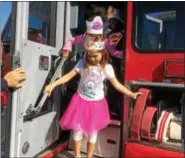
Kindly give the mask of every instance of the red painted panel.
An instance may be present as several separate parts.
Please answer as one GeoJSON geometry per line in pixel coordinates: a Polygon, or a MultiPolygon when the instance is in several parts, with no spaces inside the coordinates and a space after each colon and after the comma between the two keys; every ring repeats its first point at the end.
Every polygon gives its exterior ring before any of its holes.
{"type": "Polygon", "coordinates": [[[8,99],[7,92],[5,91],[1,91],[1,106],[9,104],[8,103],[8,99]]]}
{"type": "MultiPolygon", "coordinates": [[[[126,31],[126,41],[125,72],[124,71],[125,77],[125,81],[128,82],[131,80],[145,79],[147,81],[157,82],[161,82],[165,79],[170,79],[166,77],[165,76],[165,61],[168,59],[179,59],[184,60],[184,53],[172,52],[163,53],[165,52],[158,53],[144,52],[137,52],[137,50],[133,48],[132,42],[133,28],[133,3],[135,2],[128,2],[127,12],[126,31]]],[[[156,148],[157,147],[152,147],[141,145],[137,143],[128,143],[123,140],[124,145],[123,150],[123,157],[127,158],[131,158],[135,157],[139,158],[148,157],[165,157],[163,158],[172,157],[184,157],[184,153],[173,152],[168,150],[156,148]]],[[[184,65],[180,64],[172,64],[167,66],[167,69],[168,73],[173,73],[179,74],[184,73],[184,65]],[[177,71],[175,70],[180,69],[177,71]]],[[[129,116],[129,102],[126,98],[124,101],[123,109],[124,115],[124,124],[128,124],[127,123],[129,116]]],[[[183,83],[182,79],[178,78],[170,78],[171,82],[176,83],[183,83]]],[[[126,131],[129,130],[128,128],[126,131]]]]}
{"type": "MultiPolygon", "coordinates": [[[[162,79],[156,79],[156,75],[157,76],[159,76],[157,78],[163,78],[162,74],[164,71],[164,67],[160,65],[163,65],[165,60],[168,59],[180,59],[178,58],[184,59],[184,53],[171,52],[163,53],[165,52],[157,53],[146,52],[144,53],[139,53],[133,48],[132,43],[132,37],[133,31],[132,20],[134,20],[130,17],[133,17],[133,2],[128,2],[127,22],[126,39],[126,55],[125,74],[125,79],[128,80],[132,80],[145,79],[148,81],[152,81],[159,82],[157,81],[162,79]]],[[[177,69],[179,67],[174,67],[174,69],[177,69]]]]}
{"type": "Polygon", "coordinates": [[[125,144],[125,156],[122,157],[129,158],[137,158],[135,157],[140,158],[184,158],[185,155],[182,153],[174,152],[167,150],[165,150],[157,148],[152,147],[139,144],[135,143],[129,143],[125,144]]]}

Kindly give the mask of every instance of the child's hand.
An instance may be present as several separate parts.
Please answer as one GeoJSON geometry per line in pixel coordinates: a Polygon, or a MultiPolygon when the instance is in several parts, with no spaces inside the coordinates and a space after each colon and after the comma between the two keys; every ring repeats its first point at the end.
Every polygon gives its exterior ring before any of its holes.
{"type": "Polygon", "coordinates": [[[133,93],[133,99],[137,99],[138,95],[139,96],[143,94],[140,92],[137,92],[133,93]]]}
{"type": "Polygon", "coordinates": [[[67,59],[69,56],[69,51],[65,50],[62,50],[62,56],[67,59]]]}
{"type": "Polygon", "coordinates": [[[48,87],[47,85],[44,91],[44,93],[48,93],[48,96],[50,96],[52,92],[55,87],[56,86],[52,83],[53,84],[49,84],[48,87]]]}

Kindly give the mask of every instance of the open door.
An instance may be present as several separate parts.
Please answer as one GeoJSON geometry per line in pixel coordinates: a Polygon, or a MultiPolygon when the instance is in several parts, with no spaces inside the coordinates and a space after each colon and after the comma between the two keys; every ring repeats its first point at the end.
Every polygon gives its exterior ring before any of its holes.
{"type": "Polygon", "coordinates": [[[17,90],[13,93],[12,103],[11,120],[10,152],[9,157],[33,157],[53,143],[59,138],[59,130],[58,121],[60,116],[59,111],[59,106],[53,103],[52,99],[48,99],[43,103],[43,107],[39,113],[35,113],[31,109],[37,106],[42,96],[45,85],[49,83],[55,70],[55,62],[59,55],[59,51],[63,45],[64,27],[64,22],[65,2],[18,2],[14,4],[14,17],[17,21],[14,25],[15,31],[12,32],[15,41],[14,45],[13,64],[13,68],[22,67],[25,71],[27,75],[27,79],[21,89],[17,90]]]}

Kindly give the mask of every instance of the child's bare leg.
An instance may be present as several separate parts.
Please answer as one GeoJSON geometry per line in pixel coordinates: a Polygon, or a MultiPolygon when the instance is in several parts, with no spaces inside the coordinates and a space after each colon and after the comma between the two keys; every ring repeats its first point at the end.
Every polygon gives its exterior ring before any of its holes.
{"type": "Polygon", "coordinates": [[[90,138],[88,138],[87,149],[87,157],[90,158],[93,156],[94,151],[96,143],[97,137],[97,133],[93,133],[94,134],[90,134],[88,137],[90,138]]]}
{"type": "Polygon", "coordinates": [[[74,144],[75,150],[74,148],[75,152],[75,156],[79,156],[80,158],[81,145],[81,141],[83,137],[83,133],[79,131],[73,131],[73,136],[74,144]]]}
{"type": "Polygon", "coordinates": [[[77,141],[74,140],[75,148],[75,156],[80,156],[81,152],[80,154],[81,148],[81,140],[77,141]]]}
{"type": "Polygon", "coordinates": [[[94,152],[95,146],[95,144],[93,143],[88,142],[87,145],[87,158],[92,158],[94,152]]]}

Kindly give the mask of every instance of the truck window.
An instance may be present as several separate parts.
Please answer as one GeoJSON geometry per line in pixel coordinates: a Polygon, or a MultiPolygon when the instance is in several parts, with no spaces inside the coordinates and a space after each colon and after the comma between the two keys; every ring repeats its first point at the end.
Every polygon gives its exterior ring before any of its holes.
{"type": "Polygon", "coordinates": [[[185,35],[184,37],[185,32],[184,9],[184,3],[178,2],[166,2],[162,3],[158,2],[140,2],[135,4],[135,9],[134,28],[134,36],[133,34],[134,41],[133,39],[134,43],[133,42],[135,48],[145,51],[157,51],[161,50],[166,51],[184,51],[185,45],[184,46],[185,40],[185,35]]]}
{"type": "Polygon", "coordinates": [[[32,41],[47,45],[54,46],[55,46],[55,37],[56,23],[56,19],[50,17],[57,17],[55,16],[51,16],[56,14],[56,2],[29,2],[29,12],[28,31],[28,39],[32,41]]]}

